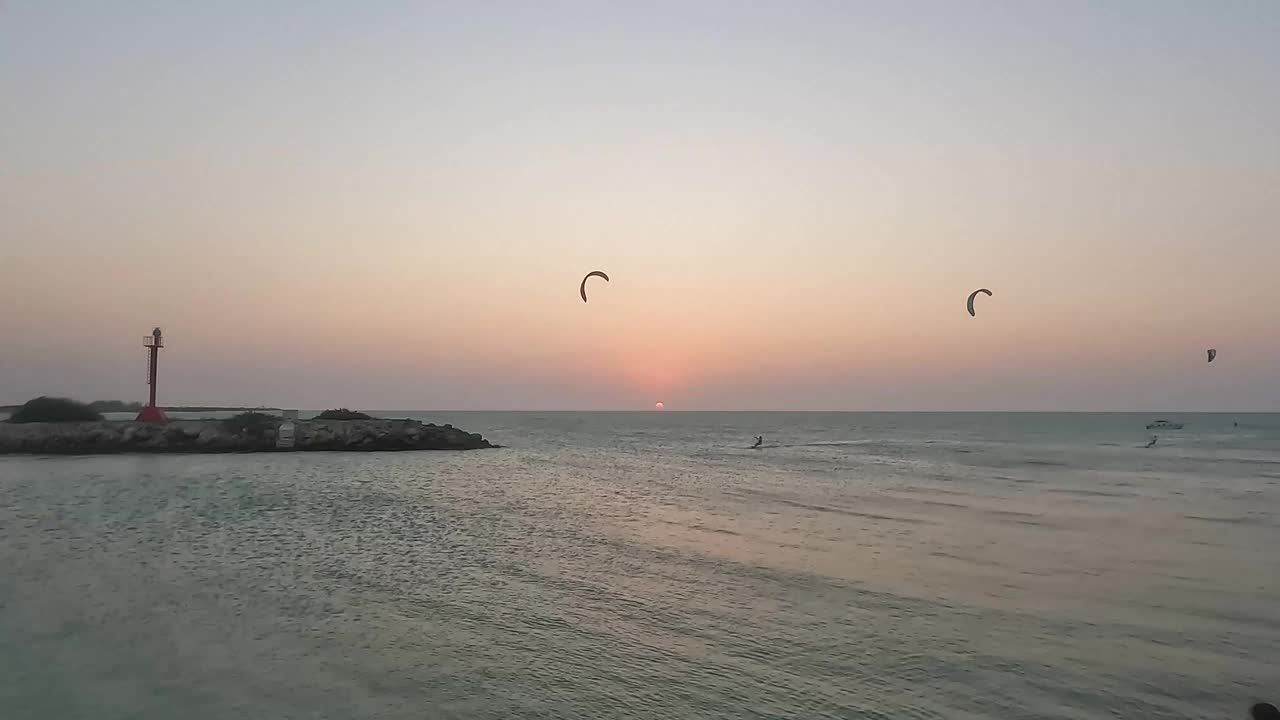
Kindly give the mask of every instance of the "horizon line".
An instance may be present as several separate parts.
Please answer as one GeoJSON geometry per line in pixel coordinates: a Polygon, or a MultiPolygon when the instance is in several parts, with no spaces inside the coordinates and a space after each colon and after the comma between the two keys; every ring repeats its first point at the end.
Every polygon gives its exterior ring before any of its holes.
{"type": "MultiPolygon", "coordinates": [[[[660,409],[650,408],[572,409],[503,408],[462,408],[388,409],[369,407],[365,411],[385,413],[621,413],[650,414],[742,413],[839,414],[1232,414],[1280,414],[1280,410],[1242,409],[1238,410],[1144,409],[1109,410],[1087,409],[1057,410],[1047,409],[1024,410],[1018,409],[909,409],[733,409],[699,408],[660,409]]],[[[221,406],[214,404],[187,403],[159,406],[170,411],[183,412],[183,408],[200,408],[186,412],[215,412],[279,410],[296,410],[300,412],[323,412],[323,409],[289,407],[282,405],[233,405],[221,406]]],[[[5,411],[21,407],[24,403],[0,404],[0,410],[5,411]]],[[[110,414],[117,411],[106,411],[110,414]]]]}
{"type": "MultiPolygon", "coordinates": [[[[1077,414],[1280,414],[1280,410],[1153,410],[1147,409],[1131,410],[882,410],[808,409],[716,409],[712,408],[668,409],[513,409],[476,408],[468,409],[455,408],[441,409],[390,409],[368,408],[369,411],[388,413],[469,412],[513,413],[625,413],[648,414],[743,413],[788,413],[799,414],[810,413],[851,414],[1077,414]]],[[[271,406],[262,406],[254,409],[294,409],[271,406]]],[[[301,412],[323,412],[319,410],[298,408],[301,412]]]]}

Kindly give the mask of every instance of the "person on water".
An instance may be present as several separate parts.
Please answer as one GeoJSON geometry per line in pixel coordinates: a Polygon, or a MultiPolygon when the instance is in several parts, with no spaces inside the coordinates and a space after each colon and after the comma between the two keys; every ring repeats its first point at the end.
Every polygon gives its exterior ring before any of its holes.
{"type": "Polygon", "coordinates": [[[763,442],[763,436],[761,435],[755,437],[755,444],[751,448],[758,448],[762,446],[763,442]]]}

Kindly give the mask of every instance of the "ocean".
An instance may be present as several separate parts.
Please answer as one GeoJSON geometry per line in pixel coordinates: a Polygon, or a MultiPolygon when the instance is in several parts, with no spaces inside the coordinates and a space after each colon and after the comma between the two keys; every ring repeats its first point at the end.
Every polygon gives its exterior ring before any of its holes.
{"type": "Polygon", "coordinates": [[[1163,432],[1149,449],[1148,414],[751,413],[384,413],[456,424],[507,447],[466,453],[305,454],[0,458],[0,716],[8,720],[270,718],[1245,718],[1251,702],[1280,702],[1280,415],[1176,415],[1184,430],[1163,432]]]}

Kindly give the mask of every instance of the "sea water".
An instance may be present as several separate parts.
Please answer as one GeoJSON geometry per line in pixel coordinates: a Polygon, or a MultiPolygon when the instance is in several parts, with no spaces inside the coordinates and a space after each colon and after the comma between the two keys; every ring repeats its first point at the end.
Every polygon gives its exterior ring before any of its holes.
{"type": "Polygon", "coordinates": [[[1146,431],[1150,416],[1107,414],[385,413],[456,424],[506,446],[494,451],[0,458],[0,718],[1110,718],[1244,718],[1250,703],[1280,696],[1280,415],[1178,415],[1182,431],[1146,431]]]}

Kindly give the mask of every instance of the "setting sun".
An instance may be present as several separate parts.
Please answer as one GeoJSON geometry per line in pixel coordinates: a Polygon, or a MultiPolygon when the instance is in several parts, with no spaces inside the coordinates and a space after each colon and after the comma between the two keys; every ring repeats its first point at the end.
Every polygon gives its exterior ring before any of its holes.
{"type": "Polygon", "coordinates": [[[657,401],[654,406],[655,410],[662,410],[666,407],[665,406],[664,402],[660,401],[657,401]]]}

